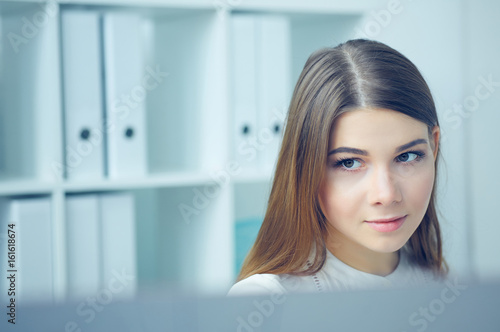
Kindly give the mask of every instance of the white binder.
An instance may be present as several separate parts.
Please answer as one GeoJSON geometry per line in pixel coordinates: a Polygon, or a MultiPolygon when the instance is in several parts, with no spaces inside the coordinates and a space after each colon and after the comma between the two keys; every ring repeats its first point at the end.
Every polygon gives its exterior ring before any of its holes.
{"type": "Polygon", "coordinates": [[[102,254],[103,278],[104,286],[110,288],[114,293],[113,297],[120,298],[130,298],[134,296],[137,288],[135,222],[135,215],[134,198],[132,194],[128,193],[110,193],[100,195],[100,208],[102,240],[102,254]]]}
{"type": "Polygon", "coordinates": [[[255,169],[258,162],[260,152],[256,147],[255,142],[259,129],[257,126],[257,67],[256,57],[257,53],[256,24],[254,16],[250,15],[234,15],[231,20],[231,50],[233,95],[232,102],[233,119],[234,141],[234,158],[240,164],[242,168],[251,169],[255,169]]]}
{"type": "Polygon", "coordinates": [[[62,59],[65,121],[65,161],[67,178],[73,180],[95,179],[104,178],[104,150],[102,82],[101,75],[102,68],[101,64],[100,31],[100,18],[98,13],[83,11],[62,11],[61,16],[62,59]]]}
{"type": "Polygon", "coordinates": [[[101,260],[100,229],[99,196],[95,195],[76,195],[66,197],[67,262],[68,276],[68,294],[70,298],[79,299],[89,296],[95,296],[101,288],[101,260]]]}
{"type": "Polygon", "coordinates": [[[289,103],[291,84],[291,47],[290,22],[286,17],[280,16],[266,16],[259,17],[257,25],[258,47],[258,55],[257,59],[258,65],[258,120],[259,128],[267,128],[262,130],[260,141],[265,147],[261,164],[266,170],[274,167],[278,156],[287,109],[289,103]]]}
{"type": "Polygon", "coordinates": [[[4,199],[0,205],[0,242],[2,246],[0,252],[2,256],[2,269],[6,275],[1,285],[5,285],[7,275],[14,274],[16,304],[35,302],[50,302],[54,301],[53,286],[53,262],[51,212],[51,202],[49,198],[43,197],[36,198],[4,199]],[[10,266],[7,258],[8,239],[15,239],[14,261],[10,266]],[[11,229],[13,237],[9,238],[7,229],[11,229]],[[13,224],[12,228],[7,226],[13,224]]]}
{"type": "Polygon", "coordinates": [[[142,24],[140,16],[126,13],[111,13],[104,15],[103,22],[104,51],[105,59],[106,114],[107,123],[112,129],[108,131],[108,148],[107,167],[109,177],[116,178],[145,175],[147,170],[146,141],[146,113],[146,94],[151,88],[144,79],[145,72],[143,36],[141,32],[142,24]]]}

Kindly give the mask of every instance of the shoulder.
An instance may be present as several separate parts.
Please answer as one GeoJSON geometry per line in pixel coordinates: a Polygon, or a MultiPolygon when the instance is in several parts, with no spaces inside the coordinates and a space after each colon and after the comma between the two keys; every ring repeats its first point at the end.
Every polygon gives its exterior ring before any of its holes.
{"type": "Polygon", "coordinates": [[[256,274],[238,282],[228,291],[228,296],[260,295],[279,294],[311,292],[318,292],[317,285],[313,277],[308,275],[300,276],[285,274],[276,275],[274,274],[256,274]]]}
{"type": "Polygon", "coordinates": [[[404,281],[409,286],[434,286],[443,283],[443,276],[441,276],[435,272],[430,268],[422,266],[415,261],[408,253],[402,252],[405,254],[404,258],[402,270],[402,275],[408,277],[404,281]]]}
{"type": "Polygon", "coordinates": [[[249,277],[238,282],[232,286],[227,295],[230,296],[259,295],[274,293],[285,293],[286,291],[280,281],[280,276],[272,274],[256,274],[249,277]]]}

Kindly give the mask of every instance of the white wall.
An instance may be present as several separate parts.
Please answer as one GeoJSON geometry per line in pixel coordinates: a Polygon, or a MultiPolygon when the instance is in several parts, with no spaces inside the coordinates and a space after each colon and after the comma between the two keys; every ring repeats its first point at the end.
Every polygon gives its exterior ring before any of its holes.
{"type": "Polygon", "coordinates": [[[468,216],[473,227],[471,231],[473,267],[480,279],[488,279],[494,276],[498,279],[500,275],[500,220],[498,211],[500,182],[499,166],[500,162],[499,148],[500,134],[498,127],[500,123],[500,40],[498,36],[500,29],[500,2],[492,0],[486,1],[474,1],[470,0],[465,3],[465,17],[464,52],[465,56],[464,97],[471,106],[466,112],[468,118],[464,119],[463,123],[468,135],[465,158],[467,173],[468,205],[470,209],[468,216]],[[491,80],[496,83],[489,87],[480,81],[484,80],[491,80]]]}

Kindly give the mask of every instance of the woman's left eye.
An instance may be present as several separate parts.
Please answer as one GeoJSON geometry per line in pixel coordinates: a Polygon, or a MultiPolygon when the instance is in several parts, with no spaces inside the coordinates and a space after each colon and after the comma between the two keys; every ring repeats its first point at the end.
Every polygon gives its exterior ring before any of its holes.
{"type": "Polygon", "coordinates": [[[410,162],[418,158],[419,156],[419,154],[412,152],[407,152],[402,154],[397,157],[398,161],[403,162],[410,162]]]}

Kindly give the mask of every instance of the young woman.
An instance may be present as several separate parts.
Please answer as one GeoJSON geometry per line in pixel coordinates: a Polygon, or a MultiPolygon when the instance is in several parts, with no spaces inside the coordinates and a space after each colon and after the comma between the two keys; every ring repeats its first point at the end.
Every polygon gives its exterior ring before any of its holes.
{"type": "Polygon", "coordinates": [[[429,284],[446,275],[447,267],[442,255],[440,230],[436,210],[434,193],[440,132],[435,106],[428,86],[416,67],[402,54],[382,43],[366,40],[351,40],[336,47],[319,50],[310,56],[295,87],[266,214],[255,243],[245,261],[237,282],[230,290],[229,295],[276,292],[345,290],[389,286],[405,286],[429,284]]]}

